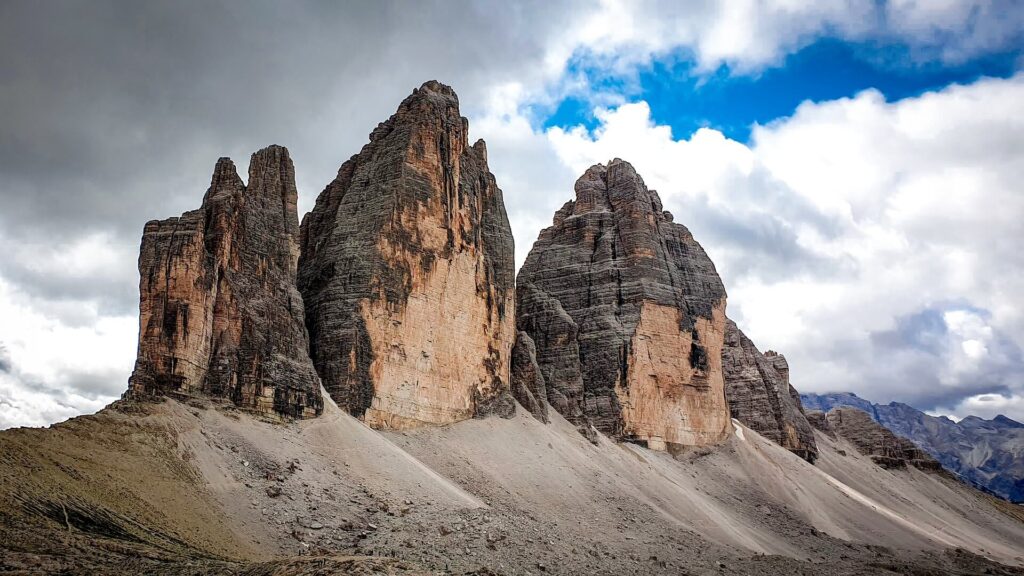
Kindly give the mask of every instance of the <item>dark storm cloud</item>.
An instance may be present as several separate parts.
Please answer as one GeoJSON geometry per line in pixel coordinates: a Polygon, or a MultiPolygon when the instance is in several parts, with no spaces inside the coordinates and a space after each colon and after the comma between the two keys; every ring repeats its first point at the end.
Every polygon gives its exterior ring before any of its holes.
{"type": "MultiPolygon", "coordinates": [[[[541,2],[525,6],[438,1],[434,2],[86,2],[5,2],[0,8],[0,154],[0,236],[11,251],[30,243],[72,244],[86,234],[103,231],[117,247],[136,246],[145,221],[175,215],[198,205],[218,156],[233,156],[243,172],[250,153],[273,142],[289,146],[296,161],[302,206],[309,206],[343,160],[358,150],[375,124],[386,118],[412,89],[431,77],[453,84],[463,98],[465,114],[483,101],[483,88],[507,75],[525,76],[542,53],[539,37],[559,20],[560,13],[541,2]]],[[[3,278],[39,298],[99,300],[105,310],[131,310],[135,300],[134,258],[128,258],[113,274],[86,279],[55,273],[41,274],[8,260],[0,269],[3,278]]]]}
{"type": "MultiPolygon", "coordinates": [[[[123,315],[136,313],[138,292],[134,268],[137,240],[117,239],[118,246],[107,246],[119,259],[103,269],[92,269],[89,274],[74,273],[55,267],[38,268],[29,263],[10,258],[0,261],[0,278],[15,285],[35,302],[94,304],[99,315],[123,315]]],[[[21,247],[24,252],[34,252],[36,262],[51,256],[40,249],[37,243],[21,247]]],[[[74,318],[62,313],[59,317],[67,325],[78,325],[74,318]]],[[[86,321],[95,321],[94,315],[89,313],[86,321]]]]}
{"type": "Polygon", "coordinates": [[[243,162],[249,153],[274,141],[289,146],[307,170],[312,193],[327,182],[342,160],[356,151],[376,122],[386,118],[405,94],[431,76],[453,83],[467,101],[478,101],[481,83],[538,56],[541,50],[516,28],[518,11],[444,3],[260,3],[6,2],[0,15],[0,64],[4,71],[0,92],[0,104],[6,112],[0,131],[0,167],[5,207],[2,218],[8,232],[39,233],[40,219],[62,236],[93,228],[137,235],[144,220],[194,206],[218,155],[230,154],[243,162]]]}
{"type": "Polygon", "coordinates": [[[821,278],[840,279],[854,272],[847,263],[823,257],[799,242],[796,224],[812,228],[823,238],[831,238],[837,235],[841,225],[812,207],[806,199],[782,192],[779,186],[760,174],[755,174],[747,180],[724,186],[729,190],[727,206],[711,205],[706,197],[688,202],[686,212],[675,216],[676,221],[685,223],[710,252],[712,259],[731,283],[736,283],[747,277],[755,277],[767,282],[776,282],[806,274],[821,278]]]}
{"type": "Polygon", "coordinates": [[[125,391],[127,383],[120,372],[113,370],[102,371],[82,370],[69,370],[60,374],[59,380],[50,382],[22,374],[19,380],[27,390],[43,393],[69,407],[75,405],[70,397],[76,395],[89,400],[97,400],[118,396],[125,391]]]}

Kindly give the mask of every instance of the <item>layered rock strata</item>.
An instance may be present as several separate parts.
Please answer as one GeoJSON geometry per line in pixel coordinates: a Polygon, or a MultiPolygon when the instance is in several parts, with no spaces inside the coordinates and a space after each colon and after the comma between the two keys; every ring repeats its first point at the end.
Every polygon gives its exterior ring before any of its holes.
{"type": "Polygon", "coordinates": [[[727,320],[723,353],[723,365],[726,395],[731,415],[757,432],[811,462],[815,460],[817,453],[813,431],[803,411],[798,393],[790,385],[788,364],[782,355],[769,350],[762,354],[732,320],[727,320]]]}
{"type": "Polygon", "coordinates": [[[375,428],[401,429],[422,424],[447,424],[494,410],[506,416],[515,407],[508,396],[510,352],[515,337],[513,241],[500,190],[488,168],[485,142],[469,143],[468,121],[459,114],[458,98],[450,87],[429,81],[402,102],[397,112],[373,131],[368,145],[341,166],[336,179],[322,192],[301,226],[302,254],[299,265],[299,288],[304,298],[313,360],[328,392],[339,405],[375,428]]]}
{"type": "Polygon", "coordinates": [[[173,394],[224,398],[243,408],[300,417],[316,416],[322,410],[320,383],[308,353],[302,299],[296,287],[298,240],[297,196],[293,165],[286,148],[274,145],[251,155],[248,186],[241,181],[230,158],[220,158],[200,208],[177,217],[145,224],[139,261],[140,281],[140,331],[138,356],[126,396],[141,396],[173,394]]]}
{"type": "Polygon", "coordinates": [[[645,443],[655,450],[674,445],[707,445],[723,440],[731,426],[724,391],[722,352],[725,333],[726,292],[711,260],[685,227],[674,222],[654,190],[649,190],[630,164],[617,158],[607,165],[593,165],[575,184],[576,199],[565,204],[555,215],[553,225],[540,233],[519,274],[517,293],[517,326],[536,344],[536,356],[550,405],[587,432],[591,426],[616,438],[645,443]]]}
{"type": "Polygon", "coordinates": [[[851,442],[863,454],[871,457],[874,462],[884,468],[904,468],[908,465],[927,470],[941,470],[941,464],[908,439],[897,436],[883,426],[872,419],[867,413],[855,408],[842,407],[831,410],[825,416],[829,428],[837,435],[851,442]]]}

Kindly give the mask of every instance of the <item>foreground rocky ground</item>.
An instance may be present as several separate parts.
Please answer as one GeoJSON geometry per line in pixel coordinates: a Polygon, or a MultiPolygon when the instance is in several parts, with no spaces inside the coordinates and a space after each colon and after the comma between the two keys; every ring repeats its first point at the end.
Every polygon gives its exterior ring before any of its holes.
{"type": "Polygon", "coordinates": [[[724,446],[670,455],[601,438],[595,447],[556,414],[547,426],[523,413],[510,420],[493,418],[400,433],[376,433],[330,404],[320,419],[290,423],[259,419],[226,406],[168,401],[157,404],[123,402],[94,416],[78,418],[45,430],[13,430],[0,433],[0,572],[19,574],[544,574],[1024,574],[1024,525],[1021,510],[983,495],[942,474],[914,469],[883,470],[843,441],[818,434],[819,458],[814,466],[742,426],[724,446]]]}

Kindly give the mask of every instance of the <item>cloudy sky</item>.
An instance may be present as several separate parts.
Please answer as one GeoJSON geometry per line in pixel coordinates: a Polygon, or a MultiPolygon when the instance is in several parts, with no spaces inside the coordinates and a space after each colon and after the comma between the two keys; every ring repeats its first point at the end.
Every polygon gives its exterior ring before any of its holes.
{"type": "Polygon", "coordinates": [[[729,290],[729,313],[760,347],[785,352],[800,391],[851,391],[877,402],[899,401],[942,414],[1024,417],[1024,6],[1021,2],[965,0],[658,2],[479,2],[450,0],[364,3],[227,1],[223,2],[4,1],[0,6],[0,427],[49,424],[103,406],[124,391],[134,361],[137,333],[137,251],[143,223],[198,207],[218,156],[232,156],[243,174],[250,153],[273,142],[289,147],[297,167],[301,212],[411,89],[434,77],[456,88],[473,137],[484,137],[513,222],[519,263],[585,167],[619,156],[630,161],[711,254],[729,290]]]}

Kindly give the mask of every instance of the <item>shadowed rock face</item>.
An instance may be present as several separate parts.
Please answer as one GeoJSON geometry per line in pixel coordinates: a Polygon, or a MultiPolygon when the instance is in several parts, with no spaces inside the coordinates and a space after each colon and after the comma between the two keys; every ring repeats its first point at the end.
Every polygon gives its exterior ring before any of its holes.
{"type": "Polygon", "coordinates": [[[870,456],[875,463],[885,468],[904,468],[909,465],[928,470],[942,470],[939,462],[920,449],[910,440],[897,436],[883,426],[872,419],[867,413],[855,408],[844,407],[831,410],[825,416],[829,429],[837,435],[846,439],[856,446],[861,453],[870,456]]]}
{"type": "Polygon", "coordinates": [[[759,433],[811,462],[815,460],[817,453],[813,431],[803,411],[799,396],[790,384],[788,364],[783,356],[772,351],[762,354],[732,320],[727,320],[723,356],[723,363],[726,395],[731,415],[759,433]]]}
{"type": "Polygon", "coordinates": [[[614,437],[647,443],[653,449],[664,449],[669,445],[706,445],[722,441],[730,426],[722,372],[726,293],[713,264],[686,228],[671,221],[656,192],[648,189],[629,163],[616,159],[606,165],[594,165],[575,183],[576,200],[568,202],[555,215],[553,225],[540,233],[519,274],[517,293],[517,324],[536,344],[536,356],[551,405],[586,432],[591,426],[614,437]]]}
{"type": "Polygon", "coordinates": [[[546,384],[536,359],[536,345],[526,332],[519,330],[512,350],[510,383],[512,393],[516,400],[536,418],[545,423],[549,422],[546,384]]]}
{"type": "Polygon", "coordinates": [[[323,409],[319,381],[308,354],[302,301],[296,286],[298,220],[296,210],[297,195],[292,162],[285,147],[272,146],[251,155],[248,187],[243,183],[230,159],[220,158],[201,208],[178,217],[146,223],[140,255],[140,338],[137,362],[126,395],[140,396],[170,394],[224,398],[243,408],[302,417],[316,416],[323,409]]]}
{"type": "Polygon", "coordinates": [[[376,128],[359,154],[345,162],[302,223],[299,287],[304,298],[313,360],[328,392],[338,404],[373,427],[401,429],[425,423],[445,425],[491,410],[506,415],[515,407],[508,397],[509,355],[515,338],[513,241],[501,193],[488,167],[484,141],[469,145],[467,120],[460,116],[457,97],[450,87],[429,81],[402,102],[396,114],[376,128]]]}

